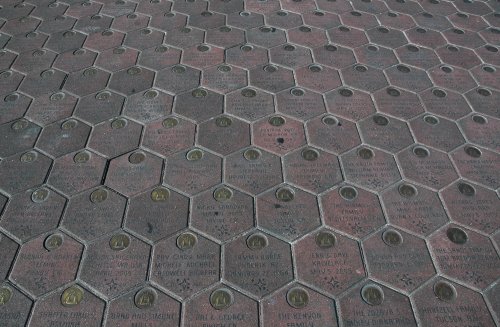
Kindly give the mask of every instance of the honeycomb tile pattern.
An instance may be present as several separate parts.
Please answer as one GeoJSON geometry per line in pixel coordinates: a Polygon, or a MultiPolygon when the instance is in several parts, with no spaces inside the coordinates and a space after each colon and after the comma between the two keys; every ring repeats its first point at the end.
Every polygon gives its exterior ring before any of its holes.
{"type": "Polygon", "coordinates": [[[495,0],[5,0],[0,2],[0,326],[154,326],[211,327],[500,326],[500,4],[495,0]]]}

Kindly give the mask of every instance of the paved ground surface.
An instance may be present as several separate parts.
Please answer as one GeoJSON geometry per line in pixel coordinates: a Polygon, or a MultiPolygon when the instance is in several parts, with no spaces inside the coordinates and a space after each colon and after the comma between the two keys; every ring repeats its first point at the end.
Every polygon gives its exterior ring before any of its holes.
{"type": "Polygon", "coordinates": [[[497,326],[500,313],[500,203],[499,198],[500,176],[500,3],[496,1],[325,0],[101,1],[0,1],[0,233],[0,326],[195,326],[206,327],[281,326],[285,327],[378,326],[497,326]]]}

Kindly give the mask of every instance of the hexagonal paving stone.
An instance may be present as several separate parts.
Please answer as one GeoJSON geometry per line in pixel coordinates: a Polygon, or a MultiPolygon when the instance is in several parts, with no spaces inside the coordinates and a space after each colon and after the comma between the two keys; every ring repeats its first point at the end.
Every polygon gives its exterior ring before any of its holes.
{"type": "Polygon", "coordinates": [[[30,190],[12,196],[2,215],[0,222],[0,226],[7,231],[23,242],[56,228],[61,217],[66,201],[62,196],[44,186],[39,188],[30,190]]]}
{"type": "Polygon", "coordinates": [[[139,53],[139,51],[128,47],[121,46],[114,48],[105,50],[100,52],[98,57],[95,63],[96,66],[100,67],[109,71],[116,72],[120,70],[125,69],[132,66],[136,63],[139,53]]]}
{"type": "Polygon", "coordinates": [[[280,29],[269,26],[264,25],[257,28],[254,28],[246,31],[247,40],[251,43],[268,49],[278,45],[286,42],[286,36],[285,31],[280,29]]]}
{"type": "Polygon", "coordinates": [[[410,122],[410,126],[415,136],[417,142],[448,152],[466,142],[457,126],[453,121],[431,115],[422,115],[424,116],[417,117],[410,122]]]}
{"type": "Polygon", "coordinates": [[[9,123],[4,124],[0,126],[0,139],[3,141],[0,145],[0,156],[4,158],[19,152],[31,149],[35,143],[41,130],[41,127],[25,119],[19,119],[19,120],[9,123]]]}
{"type": "Polygon", "coordinates": [[[264,118],[260,120],[253,125],[253,132],[254,144],[265,149],[276,153],[280,155],[287,153],[305,144],[306,144],[303,124],[293,119],[280,116],[272,116],[269,118],[264,118]]]}
{"type": "Polygon", "coordinates": [[[203,123],[199,125],[198,131],[198,143],[206,148],[223,155],[229,154],[235,151],[250,145],[250,129],[248,124],[234,118],[227,116],[219,116],[203,123]]]}
{"type": "Polygon", "coordinates": [[[394,153],[412,144],[413,144],[413,139],[409,129],[406,123],[397,119],[384,116],[385,115],[376,114],[363,120],[358,123],[360,134],[363,139],[369,145],[381,148],[382,149],[394,153]]]}
{"type": "Polygon", "coordinates": [[[326,103],[328,112],[338,116],[353,120],[359,120],[367,116],[376,111],[374,104],[369,94],[364,92],[347,88],[342,88],[328,92],[325,96],[326,103]]]}
{"type": "Polygon", "coordinates": [[[16,93],[11,93],[2,97],[0,101],[0,110],[2,110],[2,115],[0,118],[0,123],[2,124],[22,117],[25,113],[32,99],[22,94],[16,93]]]}
{"type": "Polygon", "coordinates": [[[290,241],[300,237],[320,226],[319,210],[316,197],[299,189],[293,188],[287,185],[283,185],[266,192],[257,197],[256,203],[257,207],[256,212],[258,226],[259,226],[278,236],[290,241]]]}
{"type": "Polygon", "coordinates": [[[313,49],[313,54],[316,62],[331,67],[338,69],[349,66],[355,63],[356,59],[353,54],[352,50],[336,45],[332,44],[328,44],[313,49]]]}
{"type": "Polygon", "coordinates": [[[2,317],[3,322],[7,325],[26,325],[30,310],[32,306],[32,302],[27,296],[22,293],[12,285],[8,283],[2,283],[0,286],[0,293],[9,295],[4,299],[3,304],[0,308],[0,314],[3,318],[2,317]]]}
{"type": "Polygon", "coordinates": [[[274,65],[264,65],[255,67],[250,70],[250,77],[249,81],[251,85],[258,87],[267,91],[275,93],[290,87],[294,86],[294,80],[292,71],[285,68],[278,67],[274,65]]]}
{"type": "Polygon", "coordinates": [[[125,99],[124,97],[113,92],[103,90],[103,91],[80,98],[74,112],[75,116],[84,120],[92,124],[96,124],[115,117],[120,114],[125,99]]]}
{"type": "Polygon", "coordinates": [[[204,30],[199,29],[185,26],[186,27],[179,26],[179,28],[174,29],[167,32],[167,36],[165,38],[165,43],[172,46],[186,50],[190,48],[203,42],[205,34],[204,30]]]}
{"type": "Polygon", "coordinates": [[[116,90],[116,91],[126,95],[131,95],[135,93],[143,91],[151,87],[153,83],[154,77],[154,72],[147,69],[134,66],[130,68],[114,73],[111,78],[109,84],[110,89],[116,90]]]}
{"type": "Polygon", "coordinates": [[[139,150],[122,155],[112,160],[109,165],[105,183],[107,186],[127,196],[132,196],[159,183],[163,166],[163,160],[155,155],[139,150]]]}
{"type": "Polygon", "coordinates": [[[412,91],[421,91],[432,86],[432,83],[425,71],[418,68],[411,67],[404,65],[399,65],[386,69],[385,72],[388,79],[391,84],[412,91]]]}
{"type": "Polygon", "coordinates": [[[363,266],[359,245],[357,242],[339,234],[335,234],[325,228],[317,232],[312,233],[294,245],[294,252],[298,268],[297,273],[299,279],[312,284],[317,288],[331,296],[338,295],[365,277],[365,270],[363,266]]]}
{"type": "Polygon", "coordinates": [[[486,149],[482,149],[471,145],[466,145],[459,148],[452,153],[451,157],[457,168],[457,170],[461,176],[494,189],[500,188],[500,178],[497,173],[500,162],[500,155],[492,151],[486,149]]]}
{"type": "Polygon", "coordinates": [[[500,97],[500,92],[482,87],[479,87],[473,90],[472,90],[465,94],[465,96],[469,101],[473,109],[478,112],[486,114],[492,116],[496,118],[500,118],[500,109],[495,105],[500,97]]]}
{"type": "Polygon", "coordinates": [[[81,48],[76,50],[72,49],[59,55],[55,61],[53,66],[63,71],[71,73],[91,66],[94,62],[98,54],[93,51],[88,50],[81,48]]]}
{"type": "Polygon", "coordinates": [[[155,70],[159,70],[180,63],[181,51],[172,47],[168,47],[167,45],[162,44],[157,46],[142,50],[139,57],[138,64],[145,67],[155,70]]]}
{"type": "Polygon", "coordinates": [[[81,71],[74,72],[69,75],[64,84],[64,89],[69,91],[82,97],[98,91],[104,88],[108,82],[110,74],[102,70],[98,69],[94,67],[90,67],[81,71]]]}
{"type": "Polygon", "coordinates": [[[15,258],[19,245],[11,239],[4,234],[0,234],[0,258],[4,264],[0,269],[0,279],[4,281],[7,277],[10,270],[12,264],[15,258]]]}
{"type": "Polygon", "coordinates": [[[91,129],[88,125],[75,119],[71,119],[60,122],[57,122],[47,126],[45,126],[37,142],[36,147],[55,157],[58,157],[68,153],[76,151],[84,147],[91,129]]]}
{"type": "Polygon", "coordinates": [[[475,114],[465,118],[458,122],[459,125],[465,136],[469,141],[498,152],[500,149],[500,120],[490,117],[486,117],[482,115],[475,114]]]}
{"type": "Polygon", "coordinates": [[[218,47],[204,44],[194,46],[190,47],[184,50],[181,61],[184,64],[197,68],[201,69],[216,65],[223,63],[224,50],[218,47]]]}
{"type": "Polygon", "coordinates": [[[360,63],[366,65],[379,69],[387,68],[393,65],[398,63],[398,60],[394,54],[394,52],[390,49],[373,44],[369,44],[358,48],[354,50],[360,63]]]}
{"type": "MultiPolygon", "coordinates": [[[[46,93],[51,93],[59,91],[61,86],[66,78],[66,74],[61,71],[53,69],[48,69],[41,72],[30,73],[26,76],[19,87],[19,90],[31,96],[36,97],[40,96],[46,93]]],[[[75,91],[76,94],[80,93],[80,91],[76,90],[75,91]]]]}
{"type": "Polygon", "coordinates": [[[157,241],[160,239],[173,234],[186,227],[188,218],[189,204],[188,198],[166,188],[162,186],[159,186],[130,198],[124,226],[128,229],[152,241],[157,241]]]}
{"type": "Polygon", "coordinates": [[[103,122],[95,126],[89,139],[88,144],[89,148],[94,150],[109,158],[112,158],[137,148],[141,139],[142,126],[130,120],[121,117],[103,122]]]}
{"type": "Polygon", "coordinates": [[[198,70],[190,67],[179,65],[175,65],[174,67],[168,68],[163,69],[158,72],[156,78],[154,85],[159,88],[171,93],[178,94],[196,87],[199,85],[200,81],[201,72],[198,70]]]}
{"type": "Polygon", "coordinates": [[[435,85],[449,89],[459,92],[465,92],[473,88],[477,85],[473,79],[468,71],[464,69],[447,65],[442,65],[433,68],[429,71],[429,75],[434,81],[435,85]]]}
{"type": "Polygon", "coordinates": [[[194,292],[199,291],[209,286],[219,280],[220,250],[220,246],[213,242],[199,235],[189,232],[184,232],[178,235],[162,240],[154,246],[154,253],[151,264],[152,266],[151,279],[157,284],[184,299],[194,292]]]}
{"type": "Polygon", "coordinates": [[[420,93],[420,97],[424,105],[429,112],[451,119],[457,119],[471,112],[471,109],[462,94],[451,91],[438,88],[432,88],[420,93]]]}
{"type": "Polygon", "coordinates": [[[337,118],[337,117],[328,114],[326,115],[309,120],[306,124],[306,133],[310,144],[327,150],[336,153],[334,154],[339,154],[357,146],[361,143],[359,135],[355,124],[347,120],[337,118]]]}
{"type": "Polygon", "coordinates": [[[269,50],[270,58],[270,62],[293,69],[301,67],[312,63],[312,58],[311,53],[309,49],[301,46],[290,44],[285,44],[274,47],[269,50]]]}
{"type": "Polygon", "coordinates": [[[274,112],[274,105],[273,96],[263,91],[250,88],[243,88],[245,89],[233,91],[225,96],[226,103],[225,104],[225,111],[228,113],[243,119],[253,121],[274,112]]]}
{"type": "Polygon", "coordinates": [[[299,88],[291,88],[293,89],[288,89],[281,92],[276,95],[277,107],[277,111],[301,120],[305,120],[326,112],[325,104],[321,95],[314,92],[299,88]]]}
{"type": "Polygon", "coordinates": [[[295,70],[297,84],[306,88],[311,89],[318,92],[326,92],[332,89],[339,87],[341,83],[340,77],[337,71],[331,68],[322,66],[317,64],[313,64],[306,67],[302,67],[295,70]]]}
{"type": "Polygon", "coordinates": [[[91,241],[120,227],[126,206],[126,199],[122,196],[111,190],[104,187],[98,187],[81,193],[70,198],[61,225],[67,230],[86,241],[91,241]]]}
{"type": "Polygon", "coordinates": [[[338,44],[347,47],[351,48],[355,48],[365,44],[369,42],[364,31],[360,29],[358,29],[343,25],[333,28],[328,30],[327,33],[330,39],[336,41],[334,42],[338,44]]]}
{"type": "Polygon", "coordinates": [[[177,96],[174,106],[174,112],[180,115],[184,116],[197,122],[198,123],[205,121],[218,115],[223,112],[223,107],[224,99],[223,95],[212,91],[199,88],[189,92],[187,92],[177,96]]]}
{"type": "Polygon", "coordinates": [[[241,46],[236,46],[225,51],[226,62],[233,65],[249,69],[261,65],[268,63],[268,54],[266,49],[249,44],[245,44],[241,46]]]}
{"type": "Polygon", "coordinates": [[[472,50],[465,48],[453,45],[448,45],[437,49],[436,48],[436,52],[443,62],[452,65],[460,67],[465,69],[469,69],[481,63],[479,59],[472,50]]]}
{"type": "Polygon", "coordinates": [[[497,277],[497,269],[500,259],[488,238],[475,232],[456,225],[451,224],[441,229],[431,237],[429,241],[430,247],[435,255],[436,266],[443,274],[459,280],[476,289],[484,289],[494,281],[497,277]]]}
{"type": "Polygon", "coordinates": [[[72,239],[68,236],[58,232],[47,235],[40,236],[28,242],[21,247],[20,254],[13,267],[10,278],[19,285],[26,289],[29,293],[35,296],[39,296],[55,289],[73,280],[76,276],[83,249],[83,245],[72,239]]]}
{"type": "MultiPolygon", "coordinates": [[[[42,48],[40,49],[30,50],[26,52],[20,53],[17,57],[16,61],[12,64],[12,68],[22,73],[26,74],[40,72],[44,70],[49,69],[54,61],[57,55],[55,52],[51,51],[42,48]]],[[[9,66],[5,67],[9,69],[9,66]]]]}
{"type": "MultiPolygon", "coordinates": [[[[211,29],[207,31],[206,38],[206,42],[226,49],[235,46],[239,44],[244,43],[245,39],[245,32],[242,30],[228,26],[222,26],[215,29],[211,29]]],[[[217,3],[216,1],[212,3],[217,3]]]]}
{"type": "Polygon", "coordinates": [[[149,28],[144,28],[139,30],[135,30],[127,33],[123,44],[130,47],[135,49],[142,50],[155,46],[162,44],[164,37],[164,33],[157,30],[153,30],[149,28]]]}
{"type": "Polygon", "coordinates": [[[128,97],[125,105],[122,114],[126,116],[137,120],[144,123],[150,122],[171,113],[172,107],[173,97],[169,95],[154,89],[150,89],[142,93],[138,93],[128,97]]]}
{"type": "Polygon", "coordinates": [[[116,296],[138,285],[144,281],[147,274],[148,262],[150,254],[150,247],[138,239],[118,230],[115,234],[105,236],[89,244],[86,250],[87,256],[83,259],[80,274],[81,280],[87,283],[109,298],[116,296]]]}
{"type": "Polygon", "coordinates": [[[211,67],[203,70],[203,77],[201,81],[202,86],[220,93],[228,93],[235,90],[243,87],[247,85],[247,74],[245,70],[235,67],[228,65],[223,64],[218,66],[211,67]]]}
{"type": "Polygon", "coordinates": [[[292,266],[290,245],[272,236],[264,234],[258,231],[253,231],[242,236],[224,245],[225,258],[224,267],[225,265],[224,277],[227,281],[234,284],[257,297],[261,298],[266,295],[283,286],[293,279],[292,274],[292,266]]]}
{"type": "Polygon", "coordinates": [[[192,123],[182,119],[172,116],[146,124],[144,135],[142,142],[143,146],[163,156],[167,156],[173,153],[189,148],[194,144],[195,132],[195,125],[192,123]]]}

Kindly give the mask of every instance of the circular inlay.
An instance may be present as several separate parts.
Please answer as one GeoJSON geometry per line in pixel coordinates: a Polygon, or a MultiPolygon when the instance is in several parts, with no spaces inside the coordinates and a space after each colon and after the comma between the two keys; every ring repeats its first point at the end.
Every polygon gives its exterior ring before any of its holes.
{"type": "Polygon", "coordinates": [[[439,124],[439,119],[437,117],[430,115],[425,115],[423,118],[424,122],[425,122],[430,125],[435,125],[439,124]]]}
{"type": "Polygon", "coordinates": [[[346,97],[351,97],[353,95],[353,91],[352,91],[349,89],[342,88],[344,89],[340,89],[339,92],[340,95],[346,97]]]}
{"type": "Polygon", "coordinates": [[[84,293],[83,289],[78,286],[74,285],[64,290],[62,294],[60,299],[61,303],[64,307],[69,307],[69,308],[77,306],[83,299],[84,295],[84,293]]]}
{"type": "Polygon", "coordinates": [[[385,126],[389,124],[389,120],[385,117],[380,115],[376,115],[372,117],[375,124],[381,126],[385,126]]]}
{"type": "Polygon", "coordinates": [[[12,297],[13,292],[12,292],[11,288],[5,285],[4,285],[0,287],[0,306],[6,305],[10,300],[12,297]]]}
{"type": "Polygon", "coordinates": [[[325,50],[332,52],[334,52],[338,50],[339,49],[335,46],[331,44],[325,45],[325,50]]]}
{"type": "Polygon", "coordinates": [[[177,126],[179,122],[176,118],[172,117],[168,118],[167,117],[164,121],[163,119],[162,126],[165,128],[171,128],[177,126]]]}
{"type": "Polygon", "coordinates": [[[117,251],[121,251],[127,248],[130,244],[130,239],[128,235],[124,234],[117,234],[113,236],[112,236],[109,242],[109,245],[112,250],[117,251]]]}
{"type": "Polygon", "coordinates": [[[467,233],[463,230],[457,227],[452,227],[447,230],[446,234],[449,240],[454,243],[457,244],[461,245],[466,243],[468,239],[468,237],[467,233]]]}
{"type": "Polygon", "coordinates": [[[63,238],[62,234],[51,234],[46,238],[44,242],[44,246],[48,251],[52,251],[58,249],[63,243],[63,238]]]}
{"type": "Polygon", "coordinates": [[[223,288],[219,288],[211,293],[210,298],[210,303],[213,308],[217,310],[222,310],[227,308],[231,306],[234,300],[233,297],[232,293],[229,289],[223,288]]]}
{"type": "Polygon", "coordinates": [[[474,196],[476,191],[475,192],[475,188],[472,185],[462,182],[458,184],[458,189],[461,194],[468,196],[474,196]]]}
{"type": "Polygon", "coordinates": [[[301,154],[302,158],[307,161],[315,161],[317,160],[319,156],[319,152],[313,149],[306,149],[301,152],[301,154]]]}
{"type": "Polygon", "coordinates": [[[197,48],[197,50],[201,52],[205,52],[211,49],[210,48],[210,47],[206,45],[199,45],[197,48]]]}
{"type": "Polygon", "coordinates": [[[433,290],[436,297],[442,301],[449,302],[451,302],[455,300],[457,296],[457,293],[455,287],[451,284],[445,281],[440,281],[434,284],[433,290]]]}
{"type": "Polygon", "coordinates": [[[249,160],[250,161],[256,160],[260,158],[261,154],[259,150],[255,149],[249,149],[245,151],[243,155],[245,159],[249,160]]]}
{"type": "Polygon", "coordinates": [[[436,89],[432,90],[433,95],[437,97],[442,98],[446,97],[446,95],[447,95],[445,91],[440,89],[436,89]]]}
{"type": "Polygon", "coordinates": [[[202,89],[197,89],[191,92],[192,96],[198,98],[205,97],[209,94],[208,93],[206,90],[202,89]]]}
{"type": "Polygon", "coordinates": [[[341,187],[339,191],[340,196],[346,200],[352,200],[356,198],[358,194],[357,190],[353,187],[349,186],[343,186],[345,187],[341,187]]]}
{"type": "Polygon", "coordinates": [[[117,118],[111,122],[111,128],[114,129],[120,129],[124,128],[127,124],[127,120],[122,118],[117,118]]]}
{"type": "Polygon", "coordinates": [[[49,190],[45,188],[39,188],[33,192],[31,196],[31,200],[36,203],[40,203],[44,202],[48,199],[49,195],[49,190]]]}
{"type": "Polygon", "coordinates": [[[333,116],[326,116],[322,118],[322,123],[326,125],[333,126],[338,125],[339,123],[339,121],[333,116]]]}
{"type": "Polygon", "coordinates": [[[413,185],[407,184],[403,184],[398,187],[398,191],[401,196],[409,198],[413,197],[417,194],[417,190],[413,185]]]}
{"type": "Polygon", "coordinates": [[[303,288],[299,287],[294,287],[287,292],[286,297],[288,304],[294,308],[299,309],[301,309],[307,306],[309,302],[309,295],[307,291],[303,288]]]}
{"type": "Polygon", "coordinates": [[[486,124],[487,122],[486,118],[482,116],[477,115],[473,115],[475,116],[472,116],[472,120],[476,123],[481,124],[486,124]]]}
{"type": "Polygon", "coordinates": [[[363,159],[370,159],[374,157],[374,153],[371,149],[365,148],[361,148],[358,152],[358,156],[362,158],[363,159]]]}
{"type": "Polygon", "coordinates": [[[128,157],[128,161],[132,164],[137,164],[141,163],[146,159],[146,155],[142,152],[134,152],[128,157]]]}
{"type": "Polygon", "coordinates": [[[390,229],[391,230],[386,230],[382,235],[382,239],[387,245],[392,246],[398,246],[402,244],[403,242],[403,238],[401,234],[398,231],[390,229]]]}
{"type": "Polygon", "coordinates": [[[481,152],[478,148],[472,146],[468,146],[464,148],[465,153],[471,157],[476,158],[477,158],[481,157],[482,153],[481,152]]]}
{"type": "Polygon", "coordinates": [[[216,126],[221,127],[228,127],[232,125],[232,121],[231,118],[224,116],[222,117],[220,117],[216,118],[215,122],[216,126]]]}
{"type": "Polygon", "coordinates": [[[259,250],[265,248],[268,244],[268,240],[266,236],[260,233],[256,233],[249,236],[246,241],[247,247],[252,250],[259,250]]]}
{"type": "Polygon", "coordinates": [[[154,306],[155,302],[157,298],[157,294],[155,290],[149,287],[147,287],[137,292],[134,298],[134,303],[138,309],[148,309],[154,306]]]}
{"type": "Polygon", "coordinates": [[[336,238],[334,234],[328,231],[320,231],[315,237],[315,241],[317,246],[321,248],[330,248],[336,245],[336,238]]]}
{"type": "Polygon", "coordinates": [[[111,93],[107,91],[102,92],[99,93],[94,97],[98,100],[103,101],[109,99],[111,95],[111,93]]]}
{"type": "Polygon", "coordinates": [[[248,89],[244,89],[241,91],[241,95],[245,97],[254,97],[258,94],[257,93],[255,90],[251,89],[246,88],[248,89]]]}
{"type": "Polygon", "coordinates": [[[23,163],[29,163],[33,162],[37,159],[38,155],[38,153],[33,151],[29,151],[21,155],[20,160],[23,163]]]}
{"type": "Polygon", "coordinates": [[[293,200],[294,198],[295,193],[292,189],[284,187],[281,188],[280,188],[276,191],[275,195],[278,200],[284,202],[289,202],[293,200]]]}
{"type": "Polygon", "coordinates": [[[192,233],[188,232],[186,232],[179,235],[176,240],[176,244],[179,249],[183,250],[187,250],[191,249],[196,245],[197,241],[197,236],[192,233]]]}
{"type": "Polygon", "coordinates": [[[374,284],[369,284],[364,286],[361,290],[361,295],[363,300],[368,304],[374,306],[382,304],[384,300],[384,294],[382,289],[378,286],[374,284]]]}
{"type": "Polygon", "coordinates": [[[199,149],[192,149],[194,150],[190,150],[186,155],[187,160],[190,161],[197,161],[201,159],[202,159],[203,155],[203,151],[199,149]]]}
{"type": "Polygon", "coordinates": [[[318,65],[310,65],[308,68],[310,71],[314,73],[322,71],[322,67],[318,65]]]}
{"type": "Polygon", "coordinates": [[[418,147],[413,148],[413,152],[417,157],[424,158],[429,156],[430,154],[429,150],[427,148],[420,146],[416,146],[418,147]]]}
{"type": "Polygon", "coordinates": [[[7,102],[14,102],[18,100],[19,98],[19,94],[15,93],[12,93],[4,97],[4,101],[7,102]]]}
{"type": "Polygon", "coordinates": [[[172,66],[172,71],[175,73],[181,74],[186,72],[186,67],[178,65],[177,65],[173,67],[172,66]]]}
{"type": "Polygon", "coordinates": [[[283,117],[279,116],[273,116],[275,117],[271,117],[268,121],[270,125],[277,127],[281,126],[285,124],[285,119],[283,117]]]}
{"type": "Polygon", "coordinates": [[[96,203],[101,203],[107,200],[108,196],[108,192],[107,190],[103,188],[100,188],[95,190],[90,194],[90,198],[91,202],[96,203]]]}
{"type": "Polygon", "coordinates": [[[90,153],[86,151],[82,151],[78,153],[73,157],[73,161],[78,164],[85,163],[89,161],[90,159],[90,153]]]}
{"type": "Polygon", "coordinates": [[[487,90],[488,89],[479,88],[478,90],[477,88],[477,93],[483,96],[490,96],[492,94],[491,91],[487,90]]]}
{"type": "Polygon", "coordinates": [[[397,67],[396,65],[396,69],[400,72],[404,73],[408,73],[410,72],[410,68],[406,66],[402,65],[398,65],[397,67]]]}
{"type": "Polygon", "coordinates": [[[61,129],[66,130],[70,130],[75,128],[78,124],[78,122],[77,121],[73,119],[69,119],[61,124],[61,129]]]}
{"type": "Polygon", "coordinates": [[[386,91],[388,95],[395,97],[397,97],[401,95],[400,91],[394,88],[387,88],[387,90],[386,91]]]}
{"type": "Polygon", "coordinates": [[[230,72],[232,70],[231,66],[225,65],[221,65],[217,67],[218,71],[223,72],[223,73],[230,72]]]}
{"type": "Polygon", "coordinates": [[[157,187],[151,192],[150,196],[152,201],[155,202],[163,202],[167,200],[170,196],[170,192],[167,188],[163,187],[157,187]]]}
{"type": "Polygon", "coordinates": [[[304,90],[297,88],[295,88],[291,90],[290,93],[295,96],[303,96],[305,94],[304,90]]]}
{"type": "Polygon", "coordinates": [[[221,187],[219,188],[218,188],[214,191],[213,196],[216,201],[223,202],[230,200],[233,196],[233,194],[232,190],[226,187],[221,187]]]}
{"type": "Polygon", "coordinates": [[[265,72],[272,73],[276,72],[279,69],[275,66],[271,65],[265,65],[267,66],[263,66],[265,67],[263,68],[265,72]]]}

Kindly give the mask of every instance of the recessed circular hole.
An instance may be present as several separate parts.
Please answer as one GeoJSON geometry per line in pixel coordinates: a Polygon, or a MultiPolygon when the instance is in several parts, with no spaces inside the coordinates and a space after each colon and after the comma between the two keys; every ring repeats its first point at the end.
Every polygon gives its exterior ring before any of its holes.
{"type": "Polygon", "coordinates": [[[490,66],[484,66],[483,65],[482,70],[489,73],[493,73],[497,70],[494,67],[490,66]]]}
{"type": "Polygon", "coordinates": [[[333,126],[338,125],[339,123],[338,119],[336,117],[332,116],[326,116],[322,118],[322,123],[326,125],[333,126]]]}
{"type": "Polygon", "coordinates": [[[227,65],[220,65],[217,69],[219,69],[217,70],[224,73],[229,72],[232,70],[231,66],[227,65]]]}
{"type": "Polygon", "coordinates": [[[417,28],[416,31],[418,33],[423,34],[427,32],[426,29],[422,28],[417,28]]]}
{"type": "Polygon", "coordinates": [[[440,98],[443,98],[447,96],[447,93],[443,90],[439,89],[435,89],[433,90],[432,91],[433,95],[440,98]]]}
{"type": "Polygon", "coordinates": [[[362,14],[361,13],[356,11],[352,11],[350,14],[353,16],[358,17],[362,16],[362,14]]]}
{"type": "Polygon", "coordinates": [[[407,184],[403,184],[398,187],[398,191],[401,196],[409,198],[414,197],[416,194],[417,196],[417,190],[413,185],[407,184]]]}
{"type": "Polygon", "coordinates": [[[307,161],[316,161],[319,157],[319,152],[314,149],[306,149],[301,152],[301,154],[302,158],[307,161]]]}
{"type": "Polygon", "coordinates": [[[283,11],[279,11],[276,13],[278,16],[283,16],[281,17],[286,16],[289,14],[287,12],[283,11]]]}
{"type": "Polygon", "coordinates": [[[300,29],[299,30],[302,32],[304,32],[308,33],[312,31],[312,29],[310,27],[306,26],[302,26],[298,28],[300,29]]]}
{"type": "Polygon", "coordinates": [[[254,97],[258,94],[257,93],[256,91],[252,89],[246,88],[241,91],[241,95],[245,97],[254,97]]]}
{"type": "Polygon", "coordinates": [[[466,243],[468,239],[468,237],[467,233],[463,230],[457,227],[452,227],[447,230],[446,234],[449,240],[452,242],[456,244],[460,244],[461,245],[466,243]]]}
{"type": "Polygon", "coordinates": [[[353,91],[352,91],[349,89],[342,88],[344,89],[340,89],[339,92],[340,95],[346,97],[351,97],[353,95],[353,91]]]}
{"type": "Polygon", "coordinates": [[[487,123],[487,119],[485,117],[477,115],[474,115],[472,118],[472,120],[476,123],[481,124],[485,124],[487,123]]]}
{"type": "Polygon", "coordinates": [[[351,29],[345,26],[340,26],[338,29],[342,32],[349,32],[350,30],[351,29]]]}
{"type": "Polygon", "coordinates": [[[410,72],[410,68],[406,66],[402,65],[398,65],[397,67],[396,65],[396,69],[400,72],[404,73],[408,73],[410,72]]]}
{"type": "Polygon", "coordinates": [[[315,242],[318,247],[324,249],[326,249],[334,247],[337,241],[335,235],[332,233],[328,231],[320,231],[315,237],[315,242]]]}
{"type": "Polygon", "coordinates": [[[463,182],[460,182],[457,187],[460,193],[467,196],[474,196],[476,192],[475,188],[471,185],[467,183],[463,182]]]}
{"type": "Polygon", "coordinates": [[[283,48],[285,51],[293,51],[297,48],[295,46],[288,44],[286,45],[284,45],[283,48]]]}
{"type": "Polygon", "coordinates": [[[295,195],[295,192],[291,189],[287,187],[281,187],[276,191],[275,195],[278,200],[284,202],[289,202],[293,200],[295,195]]]}
{"type": "Polygon", "coordinates": [[[379,48],[377,46],[373,45],[368,45],[367,48],[369,51],[375,52],[379,50],[379,48]]]}
{"type": "Polygon", "coordinates": [[[196,245],[198,240],[196,235],[192,233],[188,232],[184,232],[177,237],[176,242],[177,247],[183,251],[189,250],[192,249],[196,245]]]}
{"type": "Polygon", "coordinates": [[[366,66],[362,65],[355,65],[354,69],[359,72],[365,72],[369,69],[366,66]]]}
{"type": "Polygon", "coordinates": [[[376,30],[378,30],[378,32],[386,34],[387,33],[389,33],[389,29],[388,29],[384,27],[380,27],[376,30]]]}
{"type": "Polygon", "coordinates": [[[212,307],[216,310],[221,310],[225,309],[229,307],[233,304],[234,301],[232,292],[229,289],[225,288],[219,288],[211,293],[210,298],[210,303],[212,307]]]}
{"type": "Polygon", "coordinates": [[[423,117],[423,119],[427,124],[431,125],[435,125],[439,124],[439,119],[436,117],[431,115],[427,115],[423,117]]]}
{"type": "Polygon", "coordinates": [[[299,88],[295,88],[291,90],[290,93],[295,96],[303,96],[305,94],[304,90],[303,90],[299,88]]]}
{"type": "Polygon", "coordinates": [[[388,12],[387,14],[388,16],[393,18],[398,16],[398,14],[393,12],[388,12]]]}
{"type": "Polygon", "coordinates": [[[286,295],[287,303],[292,307],[296,309],[302,309],[306,307],[309,303],[309,294],[304,288],[300,287],[294,287],[288,291],[286,295]]]}
{"type": "Polygon", "coordinates": [[[267,65],[263,67],[264,71],[268,72],[269,73],[273,73],[277,71],[279,69],[276,66],[272,65],[267,65]]]}
{"type": "Polygon", "coordinates": [[[252,250],[260,250],[268,246],[268,240],[267,238],[264,234],[260,233],[256,233],[249,236],[246,241],[247,247],[252,250]]]}
{"type": "Polygon", "coordinates": [[[310,65],[308,68],[311,72],[316,73],[322,71],[322,67],[318,65],[310,65]]]}
{"type": "Polygon", "coordinates": [[[434,293],[439,300],[446,302],[452,302],[456,299],[457,295],[457,293],[455,287],[451,284],[445,281],[438,281],[433,287],[433,289],[434,293]]]}
{"type": "Polygon", "coordinates": [[[376,115],[372,118],[375,124],[381,126],[387,126],[389,124],[389,120],[385,117],[380,115],[376,115]]]}
{"type": "Polygon", "coordinates": [[[360,148],[362,149],[358,150],[358,156],[366,160],[371,159],[373,158],[375,154],[374,153],[371,149],[367,148],[360,148]]]}
{"type": "Polygon", "coordinates": [[[454,46],[447,46],[447,50],[451,52],[457,52],[460,50],[456,47],[454,46]]]}
{"type": "Polygon", "coordinates": [[[427,18],[433,18],[433,15],[427,12],[423,12],[425,13],[422,13],[422,17],[423,16],[427,18]]]}
{"type": "Polygon", "coordinates": [[[211,49],[210,48],[210,47],[206,45],[199,45],[197,48],[197,50],[201,52],[205,52],[211,49]]]}
{"type": "Polygon", "coordinates": [[[413,45],[409,45],[406,47],[408,51],[413,52],[418,52],[419,50],[419,48],[417,46],[413,45]]]}
{"type": "Polygon", "coordinates": [[[491,96],[492,92],[488,90],[483,88],[479,88],[478,90],[477,88],[477,93],[481,95],[482,96],[491,96]]]}
{"type": "Polygon", "coordinates": [[[440,68],[443,72],[447,73],[451,73],[453,70],[454,69],[448,66],[441,66],[440,68]]]}
{"type": "Polygon", "coordinates": [[[403,238],[401,234],[398,231],[390,229],[391,230],[386,230],[382,235],[383,242],[390,246],[398,246],[402,244],[403,242],[403,238]]]}
{"type": "Polygon", "coordinates": [[[382,304],[384,300],[384,294],[382,289],[378,286],[374,284],[369,284],[364,286],[361,290],[361,296],[364,302],[365,302],[370,305],[375,306],[382,304]]]}
{"type": "Polygon", "coordinates": [[[401,95],[400,91],[394,88],[387,88],[386,92],[391,96],[395,97],[399,97],[401,95]]]}
{"type": "Polygon", "coordinates": [[[481,157],[482,153],[481,152],[478,148],[472,146],[468,146],[464,148],[465,153],[471,157],[476,158],[477,158],[481,157]]]}
{"type": "Polygon", "coordinates": [[[413,152],[417,157],[424,158],[429,156],[430,154],[429,150],[427,148],[420,146],[418,146],[413,148],[413,152]]]}
{"type": "Polygon", "coordinates": [[[325,45],[325,50],[332,52],[337,51],[338,49],[337,47],[331,44],[327,44],[329,45],[325,45]]]}

